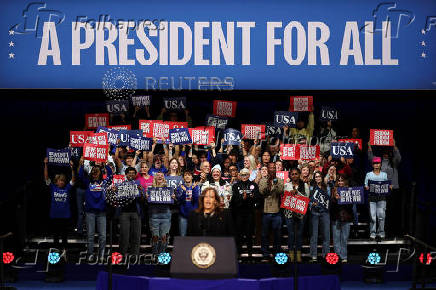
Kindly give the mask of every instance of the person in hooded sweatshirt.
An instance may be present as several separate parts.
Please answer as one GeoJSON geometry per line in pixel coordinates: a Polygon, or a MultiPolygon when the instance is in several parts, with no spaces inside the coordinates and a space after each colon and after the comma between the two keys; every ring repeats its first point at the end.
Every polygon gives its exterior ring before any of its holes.
{"type": "Polygon", "coordinates": [[[89,176],[85,175],[83,164],[83,156],[80,161],[79,177],[86,187],[85,200],[85,209],[87,233],[87,253],[90,257],[94,251],[94,241],[95,227],[97,227],[99,238],[99,250],[98,255],[100,260],[104,258],[104,252],[106,244],[106,208],[105,193],[107,189],[111,184],[113,171],[108,165],[105,166],[106,174],[106,178],[103,180],[103,169],[98,166],[94,166],[91,170],[89,176]]]}
{"type": "Polygon", "coordinates": [[[246,243],[249,259],[252,257],[253,235],[254,231],[254,215],[256,206],[260,199],[259,189],[257,184],[249,180],[250,174],[250,170],[244,167],[240,172],[240,180],[232,186],[232,198],[230,202],[230,209],[232,210],[236,229],[236,241],[239,254],[241,254],[243,243],[246,243]]]}

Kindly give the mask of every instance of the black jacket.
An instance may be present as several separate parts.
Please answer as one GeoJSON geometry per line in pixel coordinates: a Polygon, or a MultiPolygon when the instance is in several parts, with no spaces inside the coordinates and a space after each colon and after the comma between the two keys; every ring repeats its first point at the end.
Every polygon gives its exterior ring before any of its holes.
{"type": "Polygon", "coordinates": [[[212,216],[206,217],[204,213],[197,213],[196,211],[192,211],[189,215],[188,220],[187,236],[234,236],[233,222],[232,217],[230,213],[227,209],[225,209],[219,213],[215,212],[212,216]]]}
{"type": "Polygon", "coordinates": [[[256,204],[260,202],[260,198],[259,189],[257,184],[251,181],[247,180],[248,181],[240,181],[236,183],[232,186],[232,198],[230,202],[230,207],[234,214],[247,213],[253,212],[253,211],[256,206],[256,204]],[[246,195],[245,201],[243,197],[245,191],[246,195]]]}

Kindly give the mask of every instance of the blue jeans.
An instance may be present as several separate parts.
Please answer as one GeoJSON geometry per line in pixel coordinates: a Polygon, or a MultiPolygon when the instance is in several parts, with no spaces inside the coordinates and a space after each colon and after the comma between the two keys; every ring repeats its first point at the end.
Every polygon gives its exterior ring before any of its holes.
{"type": "Polygon", "coordinates": [[[280,252],[280,248],[281,228],[282,220],[280,212],[278,213],[264,213],[262,220],[262,233],[261,250],[263,255],[269,255],[269,235],[270,227],[273,231],[274,241],[274,253],[280,252]]]}
{"type": "Polygon", "coordinates": [[[187,230],[187,218],[186,218],[179,214],[179,223],[180,235],[182,236],[186,236],[187,230]]]}
{"type": "Polygon", "coordinates": [[[99,248],[99,258],[103,258],[106,244],[106,212],[95,213],[91,212],[86,212],[87,239],[88,241],[87,247],[87,251],[88,255],[94,254],[94,242],[95,226],[97,225],[98,236],[99,248]]]}
{"type": "Polygon", "coordinates": [[[82,233],[83,229],[84,208],[84,201],[86,190],[87,189],[82,189],[78,187],[76,189],[76,194],[77,214],[77,222],[76,227],[79,233],[82,233]]]}
{"type": "Polygon", "coordinates": [[[168,212],[156,213],[151,213],[149,221],[150,225],[150,229],[152,234],[152,253],[157,255],[158,254],[165,252],[168,242],[168,236],[171,225],[171,213],[168,209],[168,212]]]}
{"type": "Polygon", "coordinates": [[[305,216],[301,219],[294,217],[290,218],[285,218],[287,226],[288,232],[288,250],[292,252],[294,245],[294,224],[295,222],[297,226],[296,239],[296,248],[297,250],[301,250],[302,246],[302,238],[304,226],[304,222],[305,216]]]}
{"type": "Polygon", "coordinates": [[[330,250],[330,217],[328,212],[319,213],[317,212],[311,212],[311,226],[310,249],[310,253],[311,257],[317,257],[318,230],[320,226],[321,233],[323,237],[323,245],[322,252],[323,258],[330,250]]]}
{"type": "Polygon", "coordinates": [[[341,259],[347,259],[347,243],[349,235],[350,229],[350,223],[348,222],[332,221],[332,222],[333,244],[335,253],[338,254],[341,259]]]}
{"type": "Polygon", "coordinates": [[[386,237],[385,236],[384,226],[385,222],[386,210],[386,202],[387,201],[383,200],[381,201],[373,202],[369,202],[370,210],[370,236],[374,238],[377,234],[378,235],[382,238],[386,237]],[[376,232],[376,230],[376,221],[378,221],[378,227],[376,232]]]}

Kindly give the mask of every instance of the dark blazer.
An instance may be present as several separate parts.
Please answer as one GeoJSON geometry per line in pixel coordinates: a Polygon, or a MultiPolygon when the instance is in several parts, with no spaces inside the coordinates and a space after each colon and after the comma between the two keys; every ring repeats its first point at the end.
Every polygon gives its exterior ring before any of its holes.
{"type": "Polygon", "coordinates": [[[205,217],[203,213],[198,213],[195,211],[191,212],[188,218],[188,222],[187,235],[190,236],[234,236],[233,220],[230,211],[225,209],[219,213],[215,213],[209,217],[205,217]]]}

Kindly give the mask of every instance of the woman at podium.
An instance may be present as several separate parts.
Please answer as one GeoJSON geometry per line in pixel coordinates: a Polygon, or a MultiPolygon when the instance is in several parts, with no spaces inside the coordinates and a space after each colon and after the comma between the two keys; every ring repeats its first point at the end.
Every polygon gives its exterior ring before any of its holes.
{"type": "Polygon", "coordinates": [[[220,208],[220,197],[216,189],[212,187],[208,187],[203,190],[201,195],[199,198],[199,207],[190,213],[188,220],[187,236],[233,236],[234,232],[231,213],[226,209],[220,208]]]}

